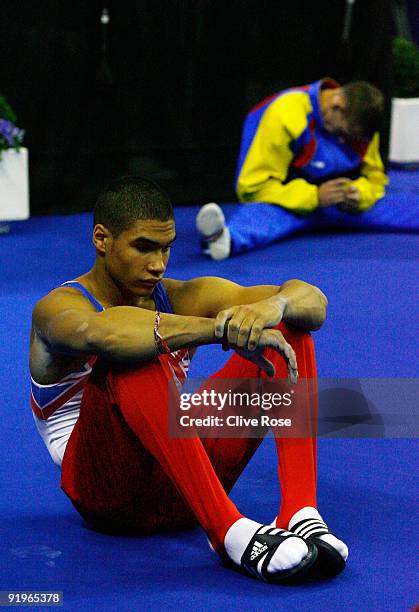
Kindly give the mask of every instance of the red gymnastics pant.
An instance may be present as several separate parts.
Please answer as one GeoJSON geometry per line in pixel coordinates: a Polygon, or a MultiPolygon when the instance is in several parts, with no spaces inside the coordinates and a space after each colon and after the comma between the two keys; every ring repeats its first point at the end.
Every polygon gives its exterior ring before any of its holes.
{"type": "MultiPolygon", "coordinates": [[[[61,486],[91,528],[109,533],[146,534],[159,530],[181,528],[193,525],[198,521],[217,550],[222,553],[225,534],[232,523],[243,517],[227,495],[261,442],[260,438],[235,439],[193,438],[180,439],[168,436],[168,374],[158,359],[133,367],[97,364],[85,389],[79,419],[70,437],[63,460],[61,486]]],[[[316,506],[316,438],[280,438],[275,435],[281,491],[281,503],[277,526],[286,528],[292,515],[303,506],[316,506]]],[[[314,347],[309,333],[280,324],[279,328],[296,352],[300,378],[316,378],[314,347]]],[[[234,353],[223,368],[210,378],[244,379],[265,376],[257,366],[234,353]]],[[[265,354],[275,365],[277,378],[287,378],[285,359],[268,348],[265,354]]]]}

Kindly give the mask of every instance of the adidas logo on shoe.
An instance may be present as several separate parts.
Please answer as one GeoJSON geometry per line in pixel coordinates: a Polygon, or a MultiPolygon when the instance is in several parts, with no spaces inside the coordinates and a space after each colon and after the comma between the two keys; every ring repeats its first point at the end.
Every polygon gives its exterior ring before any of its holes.
{"type": "Polygon", "coordinates": [[[250,556],[250,560],[252,561],[262,554],[262,553],[266,551],[268,547],[265,543],[264,545],[261,543],[256,541],[253,546],[252,551],[250,556]]]}

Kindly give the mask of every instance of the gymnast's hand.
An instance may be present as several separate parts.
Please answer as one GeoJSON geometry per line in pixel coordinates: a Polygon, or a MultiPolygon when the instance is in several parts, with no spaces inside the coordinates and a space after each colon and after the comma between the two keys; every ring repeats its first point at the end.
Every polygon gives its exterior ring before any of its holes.
{"type": "Polygon", "coordinates": [[[259,344],[260,338],[264,329],[276,327],[281,321],[287,304],[287,300],[279,295],[275,295],[271,297],[252,304],[234,306],[219,312],[215,320],[215,336],[225,341],[232,348],[246,349],[250,351],[254,350],[259,344]]]}
{"type": "Polygon", "coordinates": [[[349,181],[350,180],[344,177],[330,180],[323,183],[318,187],[318,195],[319,207],[323,208],[332,206],[344,202],[348,187],[349,181]]]}
{"type": "Polygon", "coordinates": [[[271,348],[283,356],[286,360],[288,371],[288,379],[291,384],[296,384],[298,379],[298,373],[296,357],[295,353],[290,344],[288,344],[280,331],[275,329],[264,329],[261,334],[256,349],[253,350],[243,349],[232,347],[240,356],[258,365],[267,375],[271,377],[275,375],[275,368],[273,364],[263,353],[265,348],[271,348]]]}
{"type": "Polygon", "coordinates": [[[343,211],[349,213],[354,213],[358,212],[359,208],[360,200],[360,194],[358,188],[354,185],[348,185],[347,190],[346,188],[345,198],[344,202],[339,205],[339,208],[343,211]]]}

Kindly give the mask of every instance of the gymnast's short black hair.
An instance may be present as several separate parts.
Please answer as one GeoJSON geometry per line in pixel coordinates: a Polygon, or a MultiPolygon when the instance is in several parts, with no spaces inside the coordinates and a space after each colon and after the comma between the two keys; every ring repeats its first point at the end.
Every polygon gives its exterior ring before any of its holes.
{"type": "Polygon", "coordinates": [[[94,208],[94,225],[102,223],[112,234],[116,238],[120,233],[129,228],[136,222],[140,220],[154,220],[167,221],[174,218],[173,208],[169,197],[165,191],[152,181],[143,177],[130,175],[122,177],[110,183],[100,194],[94,208]]]}
{"type": "Polygon", "coordinates": [[[361,135],[367,138],[371,138],[381,128],[384,109],[384,97],[380,90],[372,84],[365,81],[353,81],[343,86],[343,90],[347,103],[347,108],[346,113],[349,129],[357,128],[361,130],[361,135]]]}

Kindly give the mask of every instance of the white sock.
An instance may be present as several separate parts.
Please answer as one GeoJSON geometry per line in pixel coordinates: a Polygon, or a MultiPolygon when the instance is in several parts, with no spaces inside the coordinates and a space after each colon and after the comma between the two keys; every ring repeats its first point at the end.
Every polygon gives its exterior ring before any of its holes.
{"type": "MultiPolygon", "coordinates": [[[[310,507],[304,507],[293,515],[293,516],[290,520],[288,528],[290,529],[296,524],[300,521],[306,519],[318,519],[323,521],[323,519],[319,513],[316,508],[310,507]]],[[[338,551],[345,561],[347,560],[348,556],[348,549],[345,543],[337,538],[331,534],[326,534],[316,537],[330,545],[338,551]]]]}
{"type": "Polygon", "coordinates": [[[223,230],[222,234],[215,240],[209,243],[205,253],[210,255],[211,258],[216,261],[223,260],[229,257],[231,250],[231,239],[230,232],[227,226],[223,230]]]}
{"type": "MultiPolygon", "coordinates": [[[[257,530],[264,526],[263,525],[247,518],[241,518],[234,523],[227,532],[224,541],[225,550],[232,561],[239,565],[241,564],[241,558],[251,539],[257,530]]],[[[308,553],[308,548],[304,541],[298,537],[293,537],[287,539],[280,545],[270,561],[267,569],[269,573],[274,573],[292,568],[298,565],[305,558],[308,553]]],[[[278,529],[277,534],[283,530],[278,529]]],[[[262,557],[260,565],[264,562],[262,557]]],[[[271,526],[265,526],[266,530],[271,526]]],[[[275,531],[270,533],[274,535],[275,531]]]]}
{"type": "Polygon", "coordinates": [[[201,207],[196,219],[196,226],[198,231],[204,239],[209,239],[204,253],[209,255],[214,260],[222,260],[229,257],[231,249],[231,239],[229,230],[226,224],[224,214],[221,208],[218,204],[212,202],[201,207]],[[214,238],[215,234],[218,237],[214,238]]]}

